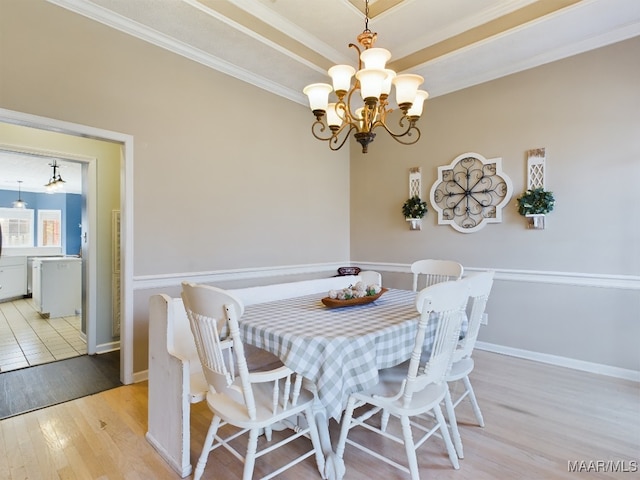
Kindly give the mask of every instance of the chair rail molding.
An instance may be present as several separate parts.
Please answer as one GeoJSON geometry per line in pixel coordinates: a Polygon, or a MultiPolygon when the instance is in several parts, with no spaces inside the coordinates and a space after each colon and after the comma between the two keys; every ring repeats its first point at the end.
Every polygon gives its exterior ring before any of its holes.
{"type": "Polygon", "coordinates": [[[175,273],[151,275],[134,276],[134,290],[143,290],[157,288],[180,287],[183,281],[187,281],[195,283],[206,283],[275,277],[279,276],[313,274],[325,273],[335,275],[338,268],[350,265],[350,261],[346,260],[335,263],[330,263],[299,265],[229,269],[197,272],[175,273]]]}
{"type": "MultiPolygon", "coordinates": [[[[615,288],[629,290],[640,290],[640,276],[634,275],[625,275],[571,272],[542,271],[532,270],[504,269],[489,267],[465,267],[465,274],[469,272],[491,270],[495,271],[495,280],[569,285],[591,287],[615,288]]],[[[411,273],[410,264],[389,263],[357,262],[352,261],[351,263],[365,269],[383,272],[411,273]]]]}
{"type": "MultiPolygon", "coordinates": [[[[209,271],[159,274],[155,275],[141,275],[133,277],[133,290],[144,290],[156,288],[179,287],[183,280],[198,283],[206,283],[275,277],[290,275],[321,274],[334,275],[339,267],[346,266],[357,266],[366,270],[374,270],[379,272],[402,273],[411,274],[411,265],[402,263],[364,262],[350,261],[346,260],[339,262],[266,267],[215,270],[209,271]]],[[[495,271],[495,280],[580,286],[610,288],[629,290],[640,290],[640,276],[574,272],[540,271],[536,270],[504,269],[489,267],[465,267],[465,274],[470,272],[491,270],[495,271]]]]}

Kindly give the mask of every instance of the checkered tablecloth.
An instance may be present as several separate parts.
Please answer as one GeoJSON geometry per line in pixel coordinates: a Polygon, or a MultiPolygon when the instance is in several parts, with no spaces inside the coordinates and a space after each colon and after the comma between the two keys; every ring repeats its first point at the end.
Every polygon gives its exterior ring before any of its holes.
{"type": "MultiPolygon", "coordinates": [[[[327,411],[327,415],[338,420],[350,393],[372,387],[378,382],[378,370],[396,365],[408,359],[413,348],[419,317],[415,307],[416,292],[390,289],[372,304],[332,309],[325,306],[320,301],[326,294],[311,295],[247,306],[240,320],[240,328],[245,342],[274,353],[287,366],[315,384],[319,400],[327,411]]],[[[436,322],[431,322],[427,338],[433,337],[436,322]]]]}

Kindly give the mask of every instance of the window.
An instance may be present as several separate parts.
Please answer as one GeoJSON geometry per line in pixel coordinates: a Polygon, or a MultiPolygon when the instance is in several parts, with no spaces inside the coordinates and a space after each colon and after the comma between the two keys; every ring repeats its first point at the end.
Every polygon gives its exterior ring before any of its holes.
{"type": "Polygon", "coordinates": [[[22,247],[34,247],[34,209],[0,208],[0,224],[2,227],[3,240],[2,242],[3,248],[22,247]]]}
{"type": "Polygon", "coordinates": [[[52,246],[57,247],[61,247],[61,210],[38,210],[38,247],[47,247],[52,246]]]}

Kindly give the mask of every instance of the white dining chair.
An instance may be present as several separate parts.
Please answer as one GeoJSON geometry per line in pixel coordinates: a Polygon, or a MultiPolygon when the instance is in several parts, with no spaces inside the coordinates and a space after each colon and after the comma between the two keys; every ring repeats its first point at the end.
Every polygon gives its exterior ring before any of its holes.
{"type": "MultiPolygon", "coordinates": [[[[462,380],[465,390],[457,399],[452,400],[453,408],[457,407],[464,398],[469,397],[477,421],[480,426],[484,427],[484,420],[469,378],[470,373],[474,370],[474,363],[472,356],[487,303],[492,287],[494,275],[493,270],[470,275],[461,280],[468,288],[469,295],[466,310],[468,322],[467,331],[463,339],[459,341],[458,345],[453,354],[453,360],[451,368],[445,379],[450,385],[450,392],[453,383],[462,380]]],[[[463,449],[455,417],[449,420],[458,457],[463,458],[463,449]]]]}
{"type": "Polygon", "coordinates": [[[375,285],[382,286],[382,277],[380,273],[376,271],[363,270],[359,274],[361,281],[367,285],[375,285]]]}
{"type": "Polygon", "coordinates": [[[312,411],[313,395],[302,387],[302,378],[284,366],[268,371],[252,372],[248,370],[239,329],[238,319],[242,316],[244,308],[240,300],[224,290],[215,287],[184,282],[182,286],[182,296],[200,360],[209,388],[206,396],[208,407],[214,413],[194,474],[196,480],[201,478],[211,451],[223,447],[244,463],[243,480],[252,480],[256,459],[302,436],[310,437],[312,447],[299,455],[298,446],[291,449],[298,457],[262,478],[267,479],[275,477],[288,468],[315,454],[318,470],[324,472],[324,459],[312,411]],[[277,442],[271,442],[271,427],[276,424],[290,426],[289,434],[277,442]],[[233,447],[230,441],[248,433],[246,452],[242,454],[233,447]],[[266,439],[265,444],[258,444],[259,436],[264,431],[266,439]],[[227,425],[237,427],[230,433],[227,427],[223,436],[221,428],[227,425]],[[300,414],[304,414],[307,421],[298,423],[300,414]]]}
{"type": "Polygon", "coordinates": [[[462,277],[464,269],[460,263],[450,260],[426,259],[413,262],[411,266],[411,271],[413,274],[413,291],[417,292],[420,282],[420,289],[442,282],[447,281],[458,280],[462,277]]]}
{"type": "MultiPolygon", "coordinates": [[[[410,361],[405,369],[389,369],[380,371],[378,384],[368,390],[351,394],[344,413],[336,453],[342,459],[347,443],[380,460],[411,475],[412,480],[419,480],[416,451],[428,438],[437,432],[443,438],[449,458],[454,468],[459,469],[458,459],[440,404],[448,393],[446,378],[458,340],[468,294],[465,284],[456,281],[439,283],[423,290],[417,295],[416,308],[420,314],[420,318],[410,361]],[[408,467],[389,459],[384,446],[374,449],[348,438],[349,430],[360,426],[405,446],[408,467]],[[386,426],[379,427],[372,420],[373,416],[383,411],[400,420],[402,435],[386,431],[386,426]],[[431,353],[426,359],[421,360],[428,326],[431,321],[437,322],[431,353]],[[425,414],[432,414],[435,418],[435,425],[426,425],[424,421],[425,414]],[[354,417],[354,409],[364,407],[364,412],[354,417]],[[422,436],[416,441],[412,438],[415,431],[422,436]]],[[[378,442],[368,441],[370,446],[378,442]]],[[[434,419],[427,417],[432,424],[434,419]]]]}

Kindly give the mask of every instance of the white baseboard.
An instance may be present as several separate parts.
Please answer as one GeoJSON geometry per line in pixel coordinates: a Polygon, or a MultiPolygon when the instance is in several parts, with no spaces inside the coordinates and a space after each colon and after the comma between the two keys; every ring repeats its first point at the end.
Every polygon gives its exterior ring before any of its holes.
{"type": "Polygon", "coordinates": [[[137,372],[134,372],[133,377],[133,383],[137,383],[142,382],[148,380],[148,369],[146,370],[141,371],[137,372]]]}
{"type": "Polygon", "coordinates": [[[102,344],[97,345],[96,348],[96,353],[99,354],[106,353],[120,349],[120,341],[113,341],[115,342],[110,342],[102,344]]]}
{"type": "Polygon", "coordinates": [[[598,374],[639,382],[640,382],[640,371],[636,371],[627,369],[589,362],[548,354],[531,351],[478,341],[475,346],[477,349],[510,356],[573,369],[598,374]]]}

